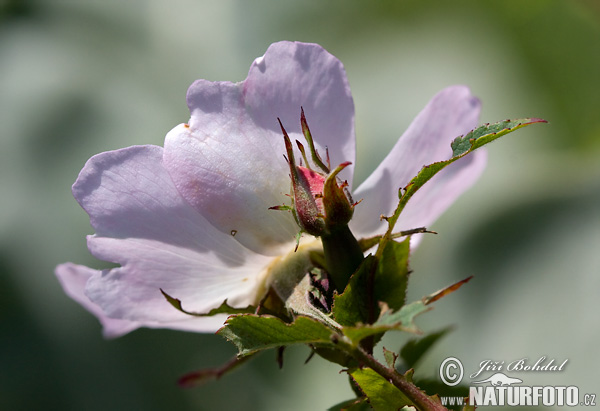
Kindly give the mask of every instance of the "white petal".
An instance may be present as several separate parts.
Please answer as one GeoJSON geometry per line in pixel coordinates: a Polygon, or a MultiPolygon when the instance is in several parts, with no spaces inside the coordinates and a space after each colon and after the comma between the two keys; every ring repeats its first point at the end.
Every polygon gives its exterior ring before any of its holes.
{"type": "Polygon", "coordinates": [[[134,330],[140,327],[139,323],[130,321],[110,318],[104,314],[101,308],[92,302],[84,293],[85,284],[91,276],[95,274],[99,275],[102,272],[87,267],[70,263],[66,263],[57,266],[55,272],[66,294],[81,305],[88,311],[97,317],[103,326],[104,335],[108,338],[113,338],[118,337],[134,330]]]}
{"type": "Polygon", "coordinates": [[[107,338],[115,338],[121,336],[141,327],[156,328],[167,328],[185,331],[206,332],[214,332],[220,328],[226,319],[227,315],[219,315],[212,317],[200,318],[188,317],[181,321],[162,323],[153,321],[141,322],[110,318],[104,313],[100,307],[93,303],[84,293],[85,284],[93,276],[99,276],[103,274],[99,271],[83,266],[70,263],[58,265],[56,269],[56,274],[66,294],[79,303],[87,310],[98,318],[103,327],[103,335],[107,338]]]}
{"type": "MultiPolygon", "coordinates": [[[[165,165],[182,195],[215,226],[225,233],[236,232],[236,239],[252,250],[267,255],[280,255],[282,243],[286,248],[299,230],[290,213],[269,210],[269,207],[289,203],[290,181],[288,167],[283,157],[285,150],[277,118],[281,119],[292,139],[303,140],[300,126],[300,107],[304,108],[313,137],[321,148],[321,156],[325,158],[324,146],[328,147],[333,165],[354,159],[354,112],[352,99],[342,64],[318,45],[298,43],[280,42],[272,45],[263,57],[254,62],[245,81],[240,83],[197,81],[189,88],[187,99],[191,114],[190,125],[180,125],[169,133],[165,141],[165,165]]],[[[351,170],[343,177],[351,181],[351,170]]]]}
{"type": "Polygon", "coordinates": [[[73,188],[74,195],[89,215],[97,234],[89,239],[89,249],[97,258],[123,266],[93,275],[86,286],[86,295],[110,317],[143,322],[181,321],[188,317],[169,305],[160,292],[161,288],[174,297],[180,298],[188,309],[204,312],[219,305],[227,298],[234,304],[246,305],[253,302],[260,290],[259,274],[271,259],[254,253],[244,247],[231,236],[217,230],[181,197],[162,164],[162,148],[154,146],[139,146],[100,154],[91,158],[82,171],[73,188]]]}
{"type": "Polygon", "coordinates": [[[257,295],[262,285],[260,275],[271,258],[255,255],[242,261],[225,260],[215,252],[208,250],[202,252],[157,241],[144,239],[119,239],[90,236],[88,240],[88,247],[94,256],[100,259],[117,263],[122,266],[91,277],[86,286],[86,295],[95,303],[101,307],[108,316],[135,321],[145,321],[168,322],[188,319],[187,315],[180,312],[170,305],[160,291],[161,289],[171,296],[181,300],[185,309],[189,311],[204,313],[218,306],[226,299],[233,306],[245,306],[256,303],[257,295]]]}

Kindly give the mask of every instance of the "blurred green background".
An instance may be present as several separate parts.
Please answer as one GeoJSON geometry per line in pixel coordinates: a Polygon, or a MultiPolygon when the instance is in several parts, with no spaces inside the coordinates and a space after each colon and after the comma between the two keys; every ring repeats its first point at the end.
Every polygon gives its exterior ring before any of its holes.
{"type": "MultiPolygon", "coordinates": [[[[466,83],[483,102],[482,123],[525,116],[543,117],[551,123],[522,130],[490,146],[489,166],[481,180],[432,227],[441,234],[427,237],[412,258],[413,275],[409,295],[413,300],[472,274],[476,278],[417,321],[428,332],[452,323],[456,330],[437,345],[418,371],[420,375],[434,377],[442,360],[450,355],[462,359],[467,373],[473,372],[480,361],[546,357],[570,361],[562,373],[516,374],[530,385],[578,385],[581,393],[600,392],[599,376],[600,193],[600,4],[597,0],[405,1],[312,0],[308,1],[234,1],[0,0],[0,409],[129,410],[195,409],[202,410],[293,410],[324,409],[352,395],[344,374],[318,357],[302,366],[309,350],[302,346],[287,351],[284,370],[278,370],[273,352],[264,353],[250,365],[221,380],[193,390],[179,390],[174,381],[185,372],[222,363],[234,354],[234,348],[217,336],[143,329],[116,340],[103,341],[97,321],[63,293],[53,273],[54,265],[66,261],[101,267],[86,251],[85,235],[92,232],[88,219],[71,196],[70,187],[87,158],[99,152],[144,143],[161,145],[166,131],[189,118],[184,93],[194,79],[241,81],[251,62],[276,40],[318,42],[344,62],[355,99],[358,142],[357,182],[361,182],[382,159],[413,118],[436,92],[451,84],[466,83]]],[[[385,340],[386,348],[397,349],[407,337],[399,333],[385,340]]]]}

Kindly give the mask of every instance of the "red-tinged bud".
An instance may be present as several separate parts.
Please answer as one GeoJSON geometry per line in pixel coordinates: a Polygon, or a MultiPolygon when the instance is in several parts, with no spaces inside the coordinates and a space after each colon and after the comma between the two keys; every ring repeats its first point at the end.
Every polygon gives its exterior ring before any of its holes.
{"type": "MultiPolygon", "coordinates": [[[[326,155],[327,164],[325,164],[316,149],[303,110],[301,116],[302,131],[308,144],[308,151],[298,140],[296,143],[306,166],[296,166],[292,143],[284,127],[279,120],[284,139],[287,155],[286,159],[290,168],[292,205],[270,207],[275,210],[291,210],[301,230],[297,238],[304,232],[321,238],[325,260],[325,268],[333,287],[339,293],[343,292],[351,276],[359,266],[364,258],[362,250],[349,228],[348,223],[352,217],[355,205],[347,189],[348,183],[337,178],[338,174],[351,163],[346,161],[330,172],[329,154],[326,155]],[[307,153],[309,153],[314,169],[310,165],[307,153]]],[[[318,301],[325,311],[329,307],[315,295],[311,295],[313,303],[318,301]]]]}
{"type": "MultiPolygon", "coordinates": [[[[291,140],[280,121],[287,153],[287,160],[290,167],[290,174],[292,182],[292,196],[293,202],[292,211],[302,231],[315,236],[327,235],[339,228],[347,225],[353,215],[353,203],[349,194],[345,188],[347,183],[339,181],[336,175],[351,163],[347,162],[340,165],[331,173],[326,174],[307,167],[296,165],[291,140]]],[[[314,147],[312,138],[307,138],[313,159],[320,158],[314,147]]],[[[302,127],[305,135],[311,135],[303,115],[302,127]]],[[[308,167],[308,161],[302,144],[297,142],[299,148],[308,167]]],[[[328,168],[321,162],[317,166],[321,169],[328,168]]]]}

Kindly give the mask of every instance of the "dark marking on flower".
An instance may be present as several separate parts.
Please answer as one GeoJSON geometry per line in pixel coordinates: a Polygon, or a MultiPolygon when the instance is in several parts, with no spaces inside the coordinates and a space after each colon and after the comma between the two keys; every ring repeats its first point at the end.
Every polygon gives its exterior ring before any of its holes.
{"type": "Polygon", "coordinates": [[[314,267],[309,273],[312,290],[308,292],[308,299],[311,305],[317,309],[327,314],[331,312],[333,303],[333,287],[330,287],[329,277],[325,270],[314,267]]]}
{"type": "Polygon", "coordinates": [[[189,124],[184,124],[185,129],[186,128],[190,128],[189,124]]]}
{"type": "Polygon", "coordinates": [[[232,235],[230,236],[234,236],[236,235],[238,231],[236,230],[231,230],[230,234],[232,235]]]}

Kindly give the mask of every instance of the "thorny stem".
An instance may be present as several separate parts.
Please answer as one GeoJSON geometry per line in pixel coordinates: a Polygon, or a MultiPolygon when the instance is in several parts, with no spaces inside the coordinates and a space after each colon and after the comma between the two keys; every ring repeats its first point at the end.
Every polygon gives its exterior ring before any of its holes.
{"type": "Polygon", "coordinates": [[[397,388],[410,400],[418,410],[425,411],[447,411],[447,408],[434,401],[416,386],[395,370],[384,365],[377,361],[374,357],[359,346],[355,346],[341,338],[337,342],[346,352],[352,356],[361,364],[370,368],[380,375],[397,388]]]}

